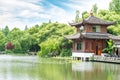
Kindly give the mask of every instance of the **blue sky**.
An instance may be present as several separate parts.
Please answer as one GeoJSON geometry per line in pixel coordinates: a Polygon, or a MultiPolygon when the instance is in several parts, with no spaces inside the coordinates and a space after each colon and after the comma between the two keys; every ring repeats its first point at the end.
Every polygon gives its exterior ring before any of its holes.
{"type": "Polygon", "coordinates": [[[67,23],[72,21],[73,20],[74,20],[75,15],[75,11],[78,10],[81,12],[86,11],[88,11],[88,13],[91,9],[93,4],[97,4],[98,8],[101,9],[108,9],[110,0],[0,0],[0,28],[4,28],[7,24],[11,30],[12,29],[15,27],[17,27],[21,29],[25,29],[24,28],[27,24],[29,28],[36,24],[41,24],[43,22],[48,22],[50,19],[53,22],[57,21],[63,23],[67,23]]]}

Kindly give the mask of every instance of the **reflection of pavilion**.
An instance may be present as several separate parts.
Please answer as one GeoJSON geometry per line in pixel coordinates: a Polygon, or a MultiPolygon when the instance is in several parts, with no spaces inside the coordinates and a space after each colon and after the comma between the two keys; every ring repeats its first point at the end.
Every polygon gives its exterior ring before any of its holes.
{"type": "Polygon", "coordinates": [[[92,71],[93,70],[93,66],[91,62],[82,62],[80,63],[72,63],[72,71],[92,71]]]}
{"type": "Polygon", "coordinates": [[[73,80],[109,80],[110,77],[110,80],[119,80],[120,79],[119,72],[120,72],[119,69],[119,65],[115,64],[114,65],[112,64],[103,63],[91,62],[82,62],[78,63],[73,63],[72,66],[72,76],[73,80]]]}

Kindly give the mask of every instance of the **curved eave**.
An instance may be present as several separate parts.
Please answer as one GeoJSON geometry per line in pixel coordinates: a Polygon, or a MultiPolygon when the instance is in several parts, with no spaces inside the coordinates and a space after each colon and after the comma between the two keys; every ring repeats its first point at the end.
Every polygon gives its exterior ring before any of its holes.
{"type": "Polygon", "coordinates": [[[79,27],[77,26],[82,26],[82,23],[84,22],[79,22],[77,23],[69,23],[70,26],[74,26],[79,27]]]}
{"type": "Polygon", "coordinates": [[[80,37],[80,33],[75,33],[77,34],[74,34],[70,36],[63,36],[67,39],[71,39],[71,40],[75,39],[79,39],[80,37]]]}

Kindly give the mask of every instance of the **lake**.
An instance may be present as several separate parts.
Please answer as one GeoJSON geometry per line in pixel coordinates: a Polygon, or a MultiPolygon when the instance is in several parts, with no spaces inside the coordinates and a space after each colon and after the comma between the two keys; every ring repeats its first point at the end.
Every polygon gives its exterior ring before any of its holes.
{"type": "Polygon", "coordinates": [[[76,62],[71,63],[67,61],[55,59],[45,58],[40,58],[36,56],[18,56],[4,55],[0,55],[0,80],[120,80],[120,65],[118,64],[99,63],[95,62],[76,62]]]}

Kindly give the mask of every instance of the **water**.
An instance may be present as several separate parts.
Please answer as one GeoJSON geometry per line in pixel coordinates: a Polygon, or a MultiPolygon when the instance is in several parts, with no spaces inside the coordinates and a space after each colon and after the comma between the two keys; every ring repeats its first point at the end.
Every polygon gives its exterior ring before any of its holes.
{"type": "Polygon", "coordinates": [[[0,80],[120,80],[120,66],[119,64],[115,64],[99,63],[86,62],[72,63],[66,62],[68,61],[61,60],[47,59],[39,58],[35,56],[18,56],[4,55],[0,55],[0,80]]]}

